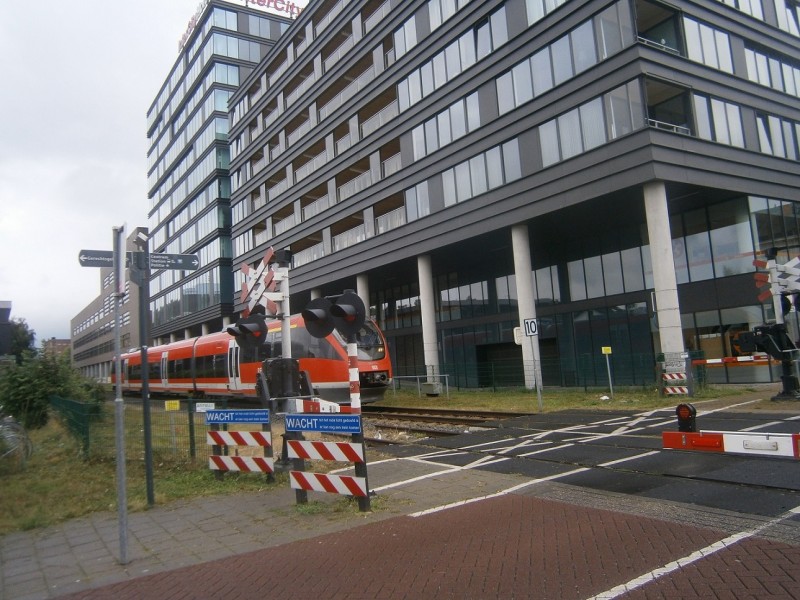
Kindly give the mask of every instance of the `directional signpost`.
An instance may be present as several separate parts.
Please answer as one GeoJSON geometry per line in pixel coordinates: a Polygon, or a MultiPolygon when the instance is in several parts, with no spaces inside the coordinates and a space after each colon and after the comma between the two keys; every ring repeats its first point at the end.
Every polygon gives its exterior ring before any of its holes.
{"type": "MultiPolygon", "coordinates": [[[[194,254],[172,254],[148,253],[148,230],[142,227],[136,237],[136,243],[140,251],[127,251],[125,265],[129,270],[129,279],[139,287],[139,333],[141,349],[143,414],[147,500],[149,505],[154,505],[153,472],[149,391],[149,364],[147,358],[147,346],[149,339],[149,309],[150,299],[149,286],[151,269],[195,270],[200,267],[199,257],[194,254]]],[[[84,250],[79,251],[79,262],[82,267],[115,267],[115,252],[102,250],[84,250]]],[[[115,250],[120,253],[125,243],[124,237],[118,240],[115,236],[115,250]]],[[[117,286],[121,296],[124,291],[122,284],[123,277],[121,273],[117,273],[117,286]]],[[[118,319],[116,329],[118,335],[120,326],[118,319]]]]}
{"type": "MultiPolygon", "coordinates": [[[[113,261],[114,255],[113,251],[95,250],[80,250],[79,255],[79,262],[82,267],[113,267],[114,263],[113,261]]],[[[126,267],[130,265],[131,257],[131,252],[126,252],[126,267]]]]}
{"type": "Polygon", "coordinates": [[[157,270],[161,269],[184,270],[196,270],[200,264],[198,255],[192,254],[167,254],[149,253],[149,268],[157,270]]]}
{"type": "MultiPolygon", "coordinates": [[[[199,257],[195,254],[164,254],[150,253],[149,258],[149,269],[197,270],[200,265],[199,257]]],[[[79,262],[81,267],[113,267],[113,251],[97,250],[79,250],[79,262]]],[[[137,264],[144,253],[127,251],[126,256],[126,267],[130,267],[133,259],[137,260],[137,264]]]]}

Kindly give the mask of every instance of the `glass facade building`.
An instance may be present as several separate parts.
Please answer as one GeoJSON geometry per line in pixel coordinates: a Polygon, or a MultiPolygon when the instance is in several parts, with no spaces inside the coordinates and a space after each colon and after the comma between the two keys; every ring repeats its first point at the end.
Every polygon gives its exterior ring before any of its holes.
{"type": "MultiPolygon", "coordinates": [[[[448,374],[456,385],[485,388],[499,381],[529,383],[536,364],[545,385],[596,385],[607,381],[604,348],[609,347],[616,382],[640,385],[654,382],[656,361],[665,352],[712,358],[737,356],[736,334],[775,318],[772,302],[759,302],[753,262],[768,248],[779,247],[779,263],[800,253],[798,210],[800,199],[800,7],[796,0],[695,1],[605,0],[317,0],[311,3],[230,98],[230,158],[234,289],[242,286],[241,264],[258,264],[267,246],[292,250],[292,311],[299,312],[310,298],[356,288],[389,339],[396,375],[448,374]],[[531,317],[538,321],[537,339],[515,344],[514,329],[531,317]]],[[[766,367],[708,368],[708,380],[723,382],[770,381],[776,377],[766,367]]],[[[794,340],[800,336],[794,311],[786,319],[794,340]]]]}
{"type": "Polygon", "coordinates": [[[207,0],[201,4],[179,43],[179,55],[147,114],[150,253],[197,254],[201,267],[195,271],[160,270],[152,272],[150,287],[153,338],[161,342],[186,338],[222,329],[233,313],[233,297],[228,130],[228,101],[236,89],[289,26],[291,19],[259,10],[258,3],[241,3],[207,0]]]}

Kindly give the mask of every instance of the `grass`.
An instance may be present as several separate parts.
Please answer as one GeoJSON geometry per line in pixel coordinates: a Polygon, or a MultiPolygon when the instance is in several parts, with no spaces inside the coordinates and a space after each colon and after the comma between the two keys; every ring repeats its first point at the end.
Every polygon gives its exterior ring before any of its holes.
{"type": "MultiPolygon", "coordinates": [[[[492,392],[464,390],[450,391],[449,398],[444,389],[439,397],[420,396],[415,392],[404,391],[395,393],[389,392],[376,406],[400,406],[448,408],[470,410],[502,411],[528,413],[539,412],[539,402],[537,392],[528,390],[512,389],[492,392]]],[[[661,397],[655,387],[630,387],[615,389],[613,395],[606,387],[586,390],[582,388],[568,388],[546,389],[542,392],[542,412],[549,412],[573,409],[592,409],[649,410],[660,407],[677,405],[678,399],[661,397]]],[[[744,392],[752,388],[727,386],[720,388],[711,386],[696,390],[693,400],[699,400],[744,392]]]]}
{"type": "MultiPolygon", "coordinates": [[[[34,453],[23,469],[10,462],[0,460],[0,535],[15,531],[44,527],[98,511],[117,511],[116,468],[113,449],[102,453],[92,452],[88,461],[81,458],[77,444],[58,420],[52,417],[47,426],[30,434],[34,444],[34,453]]],[[[178,499],[244,492],[277,490],[289,486],[286,474],[276,474],[276,483],[268,483],[264,474],[228,473],[220,480],[209,470],[204,457],[191,460],[169,452],[154,454],[154,485],[156,506],[178,499]]],[[[449,396],[430,397],[407,391],[389,392],[379,404],[386,406],[410,406],[538,413],[538,398],[535,392],[520,390],[490,392],[450,390],[449,396]]],[[[560,389],[544,391],[542,400],[544,412],[571,409],[612,409],[645,410],[677,404],[674,399],[660,397],[654,388],[625,388],[614,391],[613,398],[607,390],[560,389]]],[[[139,452],[129,450],[126,472],[129,511],[147,510],[144,463],[139,452]]],[[[323,510],[338,512],[357,510],[354,500],[343,498],[331,504],[312,503],[296,508],[301,515],[323,510]]],[[[700,391],[693,400],[731,395],[750,389],[726,387],[719,389],[707,388],[700,391]]],[[[140,413],[132,409],[126,416],[126,423],[132,418],[135,424],[127,424],[126,441],[140,433],[140,413]]],[[[113,438],[113,418],[105,418],[104,434],[107,446],[113,438]]],[[[172,423],[172,436],[185,434],[172,423]]],[[[320,471],[319,465],[315,464],[310,469],[320,471]]]]}

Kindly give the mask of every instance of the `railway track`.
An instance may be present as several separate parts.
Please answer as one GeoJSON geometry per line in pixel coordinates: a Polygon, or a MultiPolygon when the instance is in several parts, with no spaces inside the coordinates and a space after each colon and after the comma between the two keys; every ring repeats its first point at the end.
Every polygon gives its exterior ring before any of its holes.
{"type": "Polygon", "coordinates": [[[518,416],[522,413],[515,413],[492,411],[462,411],[443,409],[428,409],[404,407],[385,407],[366,405],[361,407],[364,420],[365,438],[366,442],[374,445],[409,442],[422,437],[438,437],[461,434],[473,428],[487,429],[499,426],[496,422],[518,416]]]}
{"type": "Polygon", "coordinates": [[[430,422],[456,424],[473,424],[480,423],[490,427],[489,422],[524,416],[524,413],[516,413],[496,411],[472,411],[402,407],[385,407],[370,405],[362,405],[362,416],[370,418],[389,419],[403,421],[430,422]]]}

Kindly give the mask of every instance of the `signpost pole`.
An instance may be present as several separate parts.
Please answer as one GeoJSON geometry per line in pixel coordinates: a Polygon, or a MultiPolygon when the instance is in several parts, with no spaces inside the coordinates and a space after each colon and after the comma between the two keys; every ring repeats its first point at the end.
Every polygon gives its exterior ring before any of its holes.
{"type": "Polygon", "coordinates": [[[531,347],[531,353],[533,357],[533,372],[534,384],[537,390],[538,406],[540,413],[543,409],[541,375],[540,367],[537,363],[537,355],[535,341],[534,337],[538,336],[538,321],[534,318],[532,319],[525,319],[523,324],[524,326],[525,335],[530,339],[531,347]]]}
{"type": "Polygon", "coordinates": [[[149,297],[150,263],[149,246],[146,232],[136,240],[141,251],[137,253],[138,267],[140,279],[139,284],[139,337],[141,351],[142,383],[141,393],[142,397],[145,464],[146,492],[148,506],[153,506],[155,502],[154,495],[152,444],[152,429],[149,387],[149,366],[148,355],[149,333],[149,297]]]}
{"type": "Polygon", "coordinates": [[[614,396],[612,379],[610,366],[610,362],[609,357],[611,353],[611,346],[606,346],[602,348],[602,352],[605,356],[610,392],[610,396],[612,400],[614,396]]]}
{"type": "Polygon", "coordinates": [[[114,297],[115,333],[114,339],[116,392],[115,397],[115,430],[118,519],[119,551],[119,563],[123,565],[128,564],[128,550],[127,531],[128,527],[127,510],[126,477],[125,447],[124,436],[124,401],[122,395],[121,341],[121,306],[124,294],[124,271],[122,267],[124,259],[124,227],[113,227],[113,234],[115,289],[114,297]]]}

